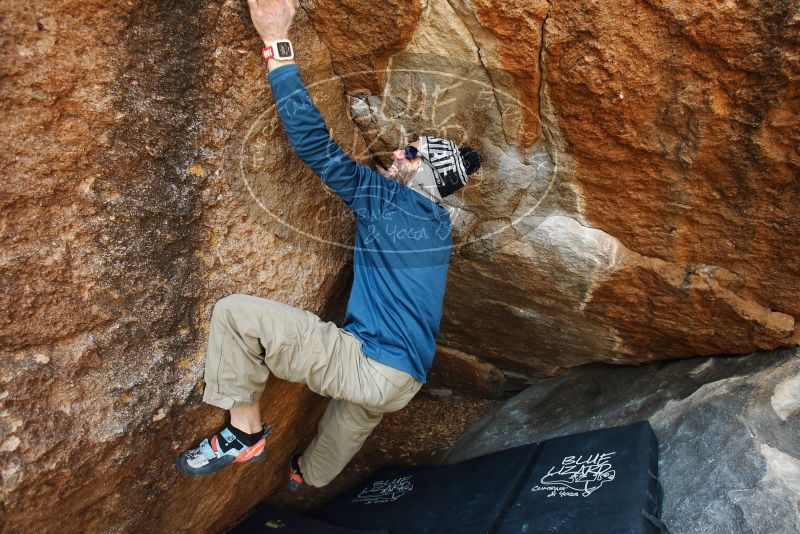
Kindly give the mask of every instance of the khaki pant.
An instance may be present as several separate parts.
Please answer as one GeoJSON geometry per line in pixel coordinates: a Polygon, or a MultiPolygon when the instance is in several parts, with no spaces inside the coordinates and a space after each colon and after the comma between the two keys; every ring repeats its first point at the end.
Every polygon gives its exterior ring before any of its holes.
{"type": "Polygon", "coordinates": [[[332,398],[319,424],[318,433],[302,456],[300,465],[306,482],[312,486],[324,486],[340,473],[382,418],[383,414],[403,408],[423,385],[407,373],[382,364],[363,355],[359,338],[329,322],[324,322],[313,313],[275,301],[246,295],[231,295],[218,301],[213,310],[206,360],[204,402],[225,409],[257,403],[270,374],[288,381],[306,383],[315,393],[332,398]]]}

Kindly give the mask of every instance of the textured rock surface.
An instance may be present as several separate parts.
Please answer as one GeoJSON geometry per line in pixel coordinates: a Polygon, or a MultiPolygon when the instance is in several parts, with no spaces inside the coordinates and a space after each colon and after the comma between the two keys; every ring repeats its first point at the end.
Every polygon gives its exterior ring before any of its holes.
{"type": "Polygon", "coordinates": [[[452,388],[461,392],[479,396],[494,397],[500,396],[505,392],[507,387],[513,388],[513,384],[503,372],[495,366],[472,355],[463,353],[454,349],[438,348],[434,358],[434,362],[428,376],[431,383],[448,388],[452,388]]]}
{"type": "MultiPolygon", "coordinates": [[[[273,298],[338,320],[347,291],[349,250],[336,244],[353,238],[350,212],[293,155],[271,107],[272,99],[245,2],[175,2],[5,2],[1,4],[3,142],[1,295],[0,442],[4,532],[103,531],[214,531],[226,525],[285,480],[284,460],[289,451],[309,438],[324,405],[301,386],[272,381],[262,401],[266,418],[276,425],[270,462],[201,481],[179,476],[172,463],[174,455],[222,423],[223,411],[201,405],[204,340],[210,306],[220,297],[237,291],[273,298]],[[210,483],[214,488],[214,500],[203,497],[210,483]]],[[[347,114],[341,84],[332,78],[326,50],[301,11],[295,37],[305,79],[315,84],[312,93],[333,129],[356,154],[364,145],[347,114]]]]}
{"type": "Polygon", "coordinates": [[[588,366],[568,372],[559,377],[541,380],[482,419],[464,433],[447,456],[453,462],[524,443],[540,441],[552,437],[649,419],[660,443],[660,478],[664,491],[664,519],[672,533],[702,533],[797,532],[800,528],[800,444],[797,439],[800,428],[800,351],[795,349],[730,358],[705,358],[632,367],[588,366]]]}
{"type": "Polygon", "coordinates": [[[800,272],[795,239],[800,233],[794,205],[800,196],[798,177],[800,124],[788,117],[797,115],[800,60],[795,52],[800,36],[798,5],[785,2],[740,5],[684,2],[619,2],[596,4],[554,3],[546,26],[545,73],[552,114],[573,162],[573,185],[580,190],[583,220],[617,238],[632,254],[604,283],[594,285],[585,306],[587,317],[617,328],[624,347],[634,353],[676,356],[692,353],[743,352],[750,348],[774,346],[791,340],[798,311],[797,291],[800,272]],[[592,121],[584,120],[591,109],[592,121]]]}
{"type": "MultiPolygon", "coordinates": [[[[797,344],[800,277],[797,206],[800,199],[798,97],[800,11],[791,2],[759,2],[748,4],[622,0],[612,2],[427,0],[406,46],[396,53],[381,45],[372,64],[388,66],[382,88],[344,82],[351,94],[351,112],[377,156],[422,133],[437,133],[481,148],[485,170],[451,201],[457,223],[457,257],[451,271],[439,344],[490,361],[507,372],[546,375],[589,361],[636,362],[701,354],[738,353],[797,344]]],[[[369,49],[371,19],[350,17],[351,39],[323,37],[345,62],[369,49]]],[[[311,19],[325,21],[340,8],[334,0],[314,3],[311,19]]],[[[373,3],[347,2],[361,13],[373,3]]],[[[396,41],[405,41],[407,29],[400,23],[396,41]]]]}
{"type": "MultiPolygon", "coordinates": [[[[525,380],[591,361],[622,363],[796,345],[800,270],[798,217],[798,5],[787,2],[725,3],[637,1],[451,0],[307,0],[299,11],[293,34],[301,70],[336,139],[359,161],[387,163],[387,151],[421,134],[436,134],[472,144],[484,154],[484,170],[451,200],[456,240],[440,337],[440,362],[433,376],[444,385],[493,396],[525,380]]],[[[211,304],[226,293],[241,292],[270,297],[339,321],[349,285],[352,215],[291,153],[276,118],[244,1],[17,2],[0,0],[0,94],[3,103],[0,286],[0,453],[4,528],[10,532],[64,529],[118,531],[211,530],[224,526],[282,482],[284,454],[308,438],[323,405],[299,386],[274,383],[262,402],[278,433],[269,465],[211,481],[224,497],[210,506],[199,498],[205,481],[179,479],[171,464],[174,454],[222,422],[222,414],[199,405],[205,332],[211,304]]],[[[776,413],[791,414],[795,400],[778,396],[776,413]]]]}

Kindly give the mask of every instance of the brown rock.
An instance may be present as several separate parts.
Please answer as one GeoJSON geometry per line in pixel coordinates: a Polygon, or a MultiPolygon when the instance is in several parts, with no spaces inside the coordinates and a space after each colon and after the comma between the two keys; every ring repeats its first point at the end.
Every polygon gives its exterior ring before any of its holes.
{"type": "Polygon", "coordinates": [[[428,375],[429,383],[435,386],[442,386],[471,394],[490,398],[499,396],[504,393],[506,380],[502,371],[493,365],[474,356],[449,348],[439,347],[436,352],[433,365],[428,375]]]}
{"type": "Polygon", "coordinates": [[[380,92],[385,82],[388,60],[391,55],[402,50],[408,42],[421,14],[421,6],[416,0],[384,0],[379,4],[365,0],[312,0],[304,4],[316,31],[328,47],[335,73],[342,78],[346,89],[351,92],[364,93],[380,92]]]}
{"type": "MultiPolygon", "coordinates": [[[[169,3],[3,3],[1,17],[3,62],[0,80],[5,116],[0,128],[6,146],[2,153],[2,304],[0,379],[0,463],[4,532],[89,532],[219,531],[286,480],[285,457],[311,437],[325,404],[303,386],[272,380],[261,402],[265,419],[275,425],[269,460],[250,469],[235,469],[201,480],[178,475],[173,457],[224,423],[224,412],[201,403],[205,332],[211,307],[218,298],[236,292],[256,294],[305,308],[332,320],[342,314],[351,268],[348,263],[353,234],[352,215],[292,153],[274,110],[259,45],[244,3],[195,2],[169,3]],[[214,487],[214,499],[207,499],[208,484],[214,487]]],[[[293,33],[304,78],[339,142],[357,157],[366,148],[343,107],[341,82],[333,76],[326,51],[301,10],[293,33]]]]}
{"type": "Polygon", "coordinates": [[[624,246],[638,254],[595,288],[586,308],[587,317],[617,331],[623,342],[619,350],[639,359],[746,351],[796,343],[800,262],[796,253],[800,231],[796,206],[800,198],[799,155],[786,149],[787,140],[800,140],[800,123],[779,118],[798,113],[798,58],[794,53],[800,36],[796,4],[755,4],[745,7],[691,2],[620,2],[597,4],[554,2],[545,29],[544,71],[554,119],[574,164],[573,181],[581,193],[582,214],[591,225],[619,239],[624,246]]]}
{"type": "Polygon", "coordinates": [[[491,37],[480,43],[481,48],[479,52],[483,63],[492,69],[493,84],[508,93],[516,96],[516,105],[508,109],[501,108],[504,118],[509,114],[520,115],[518,128],[512,130],[505,128],[507,135],[513,132],[519,135],[505,138],[508,142],[522,149],[530,147],[541,137],[538,89],[541,85],[540,62],[540,52],[542,48],[542,26],[550,4],[544,0],[533,1],[527,0],[481,0],[474,3],[475,16],[479,24],[472,32],[477,33],[484,29],[491,33],[491,37]]]}
{"type": "Polygon", "coordinates": [[[483,169],[464,190],[448,200],[454,212],[456,243],[439,341],[442,345],[489,361],[507,371],[548,375],[590,361],[628,363],[701,354],[740,352],[797,344],[800,334],[796,321],[800,265],[797,253],[798,162],[797,83],[797,6],[755,4],[745,9],[693,2],[529,3],[429,0],[406,48],[389,59],[390,75],[380,93],[351,103],[351,110],[372,146],[381,154],[421,134],[436,133],[479,148],[485,157],[483,169]]]}
{"type": "MultiPolygon", "coordinates": [[[[454,219],[455,244],[439,340],[436,379],[493,395],[508,383],[594,361],[621,363],[772,348],[800,342],[798,223],[800,144],[798,113],[798,6],[788,3],[730,4],[692,1],[521,2],[439,0],[372,3],[313,0],[299,10],[293,33],[301,71],[337,140],[359,161],[388,163],[387,152],[423,134],[439,135],[479,148],[485,163],[466,188],[447,200],[454,219]]],[[[68,530],[94,531],[219,530],[284,481],[284,455],[310,437],[323,404],[302,386],[272,382],[261,403],[276,429],[271,459],[260,467],[201,481],[180,478],[171,463],[177,453],[222,423],[222,412],[201,405],[204,341],[210,307],[220,297],[233,292],[261,294],[340,321],[351,275],[352,215],[292,154],[277,120],[245,3],[36,2],[0,5],[3,176],[0,347],[0,465],[5,528],[10,532],[68,530]],[[224,497],[209,506],[199,490],[210,482],[224,497]]]]}

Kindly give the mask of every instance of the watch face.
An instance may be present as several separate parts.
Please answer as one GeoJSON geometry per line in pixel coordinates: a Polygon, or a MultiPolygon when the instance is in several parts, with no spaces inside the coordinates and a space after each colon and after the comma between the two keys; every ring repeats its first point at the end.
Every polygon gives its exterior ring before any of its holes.
{"type": "Polygon", "coordinates": [[[277,42],[277,53],[278,57],[290,57],[292,54],[291,46],[289,42],[285,41],[277,42]]]}

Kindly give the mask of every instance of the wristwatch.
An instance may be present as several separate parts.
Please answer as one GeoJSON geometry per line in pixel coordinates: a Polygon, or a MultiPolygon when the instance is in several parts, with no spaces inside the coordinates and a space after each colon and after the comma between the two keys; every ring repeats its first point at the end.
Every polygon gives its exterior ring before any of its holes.
{"type": "Polygon", "coordinates": [[[270,41],[265,43],[266,46],[262,49],[262,57],[266,62],[270,59],[283,60],[289,60],[294,58],[292,43],[288,40],[277,40],[275,41],[270,41]]]}

